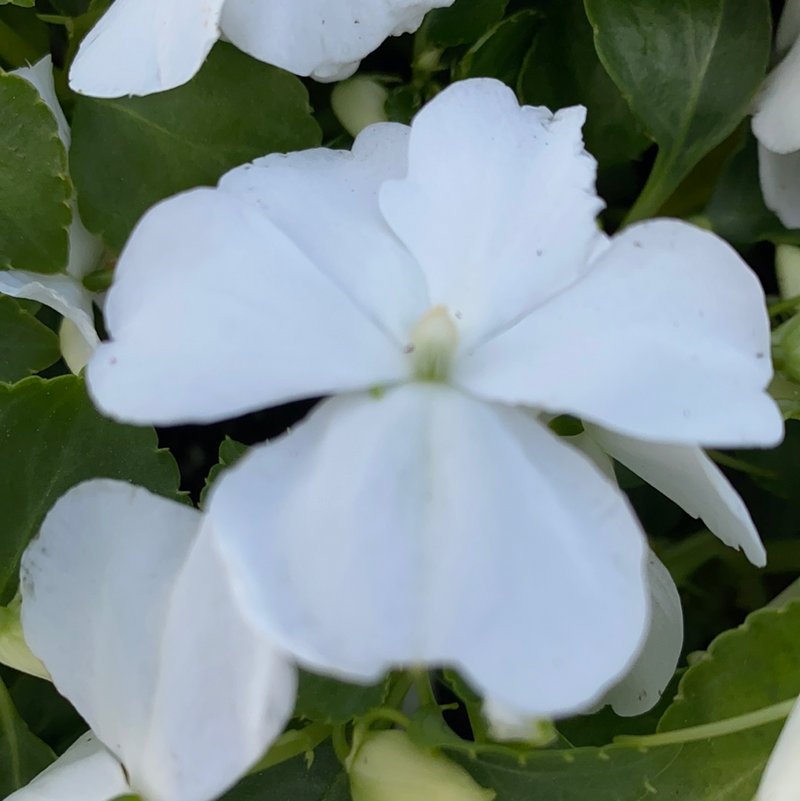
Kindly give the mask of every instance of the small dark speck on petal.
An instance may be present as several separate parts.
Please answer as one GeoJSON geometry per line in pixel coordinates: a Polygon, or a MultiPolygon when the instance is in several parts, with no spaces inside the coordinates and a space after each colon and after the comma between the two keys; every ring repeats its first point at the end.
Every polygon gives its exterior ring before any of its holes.
{"type": "Polygon", "coordinates": [[[761,359],[762,359],[765,357],[765,353],[763,352],[760,352],[756,353],[756,358],[761,359]]]}
{"type": "Polygon", "coordinates": [[[541,257],[543,254],[543,250],[540,249],[536,251],[536,253],[537,257],[541,257]]]}
{"type": "Polygon", "coordinates": [[[643,244],[639,241],[634,241],[633,244],[633,246],[640,249],[644,247],[643,244]]]}
{"type": "Polygon", "coordinates": [[[117,362],[117,358],[116,357],[112,357],[110,360],[110,364],[114,366],[117,362]]]}
{"type": "Polygon", "coordinates": [[[684,408],[683,413],[684,418],[688,418],[687,419],[691,417],[691,413],[690,410],[684,408]]]}

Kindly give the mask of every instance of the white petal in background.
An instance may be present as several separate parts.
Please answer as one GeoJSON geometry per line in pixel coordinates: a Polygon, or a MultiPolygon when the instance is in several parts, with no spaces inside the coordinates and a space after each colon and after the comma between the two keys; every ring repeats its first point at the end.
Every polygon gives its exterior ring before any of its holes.
{"type": "Polygon", "coordinates": [[[455,83],[426,105],[413,121],[409,147],[409,177],[384,185],[379,196],[385,219],[417,259],[428,279],[432,304],[445,304],[458,322],[464,348],[505,327],[577,279],[585,270],[592,252],[602,238],[594,219],[604,205],[594,191],[596,163],[584,150],[581,131],[586,109],[577,107],[553,113],[544,108],[520,107],[513,91],[497,80],[479,79],[455,83]]]}
{"type": "MultiPolygon", "coordinates": [[[[0,293],[19,298],[24,298],[42,303],[54,309],[73,324],[78,334],[77,352],[74,348],[71,353],[80,352],[80,357],[67,359],[69,367],[76,373],[80,372],[99,343],[94,323],[92,294],[82,285],[82,278],[97,267],[104,248],[101,240],[88,232],[78,215],[77,204],[72,199],[72,220],[69,231],[69,257],[65,274],[48,275],[15,270],[0,272],[0,293]]],[[[60,138],[69,151],[71,138],[69,126],[58,101],[54,85],[52,60],[48,55],[31,67],[18,69],[13,73],[25,79],[34,86],[56,119],[60,138]]]]}
{"type": "Polygon", "coordinates": [[[786,56],[767,77],[754,103],[755,112],[752,121],[752,129],[761,144],[772,152],[785,155],[800,149],[800,59],[800,38],[794,42],[786,56]]]}
{"type": "Polygon", "coordinates": [[[781,413],[765,389],[772,377],[770,330],[763,291],[756,276],[734,250],[715,235],[678,221],[654,220],[626,228],[599,257],[588,275],[510,329],[457,361],[453,380],[477,395],[513,404],[523,404],[557,413],[570,413],[622,433],[654,441],[703,444],[711,446],[772,446],[784,435],[781,413]]]}
{"type": "Polygon", "coordinates": [[[609,454],[662,493],[694,518],[700,518],[712,532],[727,545],[737,550],[742,550],[753,564],[763,567],[766,563],[766,553],[757,530],[744,503],[723,473],[699,447],[648,442],[614,433],[595,426],[587,426],[587,432],[609,454]]]}
{"type": "Polygon", "coordinates": [[[114,418],[149,423],[210,422],[294,399],[385,384],[404,378],[408,368],[403,350],[363,310],[341,286],[326,275],[255,205],[227,191],[203,188],[184,193],[154,206],[137,225],[117,264],[115,281],[106,298],[106,323],[112,342],[102,344],[87,369],[88,387],[100,409],[114,418]]]}
{"type": "Polygon", "coordinates": [[[7,797],[6,801],[108,801],[131,792],[122,767],[117,759],[102,745],[94,734],[90,732],[81,738],[55,762],[27,785],[7,797]]]}
{"type": "Polygon", "coordinates": [[[485,695],[534,715],[566,714],[592,703],[628,668],[645,633],[648,611],[642,533],[622,494],[583,456],[522,412],[484,405],[439,385],[413,385],[391,390],[380,401],[367,394],[328,400],[291,434],[255,450],[222,478],[209,500],[208,512],[246,611],[279,643],[309,665],[339,675],[369,679],[393,664],[455,664],[485,695]]]}
{"type": "Polygon", "coordinates": [[[402,347],[408,343],[408,333],[430,304],[426,283],[419,267],[385,222],[378,207],[378,190],[385,181],[403,176],[407,170],[409,127],[387,123],[370,127],[357,137],[351,152],[321,148],[284,155],[274,154],[231,171],[221,179],[219,186],[257,208],[306,255],[318,269],[342,287],[349,297],[402,347]]]}
{"type": "Polygon", "coordinates": [[[785,226],[791,229],[800,228],[800,151],[784,155],[774,152],[759,144],[759,171],[761,187],[766,205],[774,212],[785,226]]]}
{"type": "Polygon", "coordinates": [[[116,0],[81,44],[70,71],[70,86],[76,92],[98,97],[118,97],[124,95],[145,95],[174,88],[188,81],[196,74],[220,34],[219,20],[224,0],[116,0]]]}
{"type": "Polygon", "coordinates": [[[22,565],[22,627],[32,651],[45,663],[57,688],[73,703],[105,746],[125,765],[133,791],[152,801],[211,801],[239,779],[282,730],[294,704],[294,674],[275,649],[241,621],[227,592],[227,578],[203,536],[196,540],[202,519],[197,510],[121,482],[97,480],[76,487],[60,499],[46,518],[38,538],[27,548],[22,565]]]}
{"type": "Polygon", "coordinates": [[[800,705],[796,704],[786,722],[761,779],[760,785],[755,797],[755,801],[798,801],[800,797],[800,763],[797,758],[800,753],[800,705]]]}

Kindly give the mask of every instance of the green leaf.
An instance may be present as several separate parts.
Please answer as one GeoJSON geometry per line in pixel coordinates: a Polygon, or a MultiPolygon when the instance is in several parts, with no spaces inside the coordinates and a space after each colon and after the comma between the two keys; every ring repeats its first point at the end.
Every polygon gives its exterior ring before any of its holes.
{"type": "Polygon", "coordinates": [[[53,332],[25,310],[12,298],[0,296],[0,382],[14,382],[49,367],[60,358],[59,339],[53,332]]]}
{"type": "Polygon", "coordinates": [[[29,8],[34,6],[36,0],[0,0],[0,5],[5,5],[9,4],[18,6],[23,7],[27,7],[29,8]]]}
{"type": "Polygon", "coordinates": [[[371,709],[382,705],[385,699],[387,687],[387,679],[375,685],[355,685],[300,670],[298,693],[294,716],[334,724],[342,724],[365,714],[371,709]]]}
{"type": "Polygon", "coordinates": [[[269,153],[304,149],[320,144],[321,130],[311,115],[306,89],[297,77],[251,58],[224,42],[215,47],[198,75],[191,82],[171,91],[143,97],[130,97],[107,100],[80,96],[76,104],[71,153],[71,171],[77,188],[81,217],[89,229],[102,236],[111,249],[120,250],[137,219],[157,201],[192,187],[215,184],[225,171],[269,153]]]}
{"type": "Polygon", "coordinates": [[[0,463],[6,467],[0,472],[0,507],[3,511],[3,529],[0,541],[0,602],[7,603],[17,589],[19,559],[31,538],[36,535],[44,517],[57,499],[72,487],[90,478],[103,477],[126,480],[168,497],[178,498],[179,474],[174,460],[168,452],[159,450],[154,429],[124,426],[103,418],[95,409],[87,395],[82,380],[71,375],[49,381],[33,378],[26,379],[11,387],[0,384],[0,463]]]}
{"type": "Polygon", "coordinates": [[[69,200],[73,191],[68,175],[66,149],[59,138],[56,120],[33,86],[21,77],[0,72],[0,119],[4,120],[0,132],[0,269],[17,269],[45,273],[57,273],[65,268],[68,255],[68,229],[72,216],[69,200]]]}
{"type": "Polygon", "coordinates": [[[658,144],[659,153],[646,188],[629,216],[629,221],[653,216],[695,164],[733,131],[746,114],[751,101],[765,75],[771,44],[772,32],[768,0],[685,0],[679,4],[667,0],[584,0],[593,27],[597,51],[608,72],[658,144]]]}
{"type": "Polygon", "coordinates": [[[303,755],[247,777],[223,797],[220,801],[350,801],[349,783],[347,775],[328,744],[315,749],[313,762],[308,766],[303,755]]]}
{"type": "Polygon", "coordinates": [[[248,446],[236,441],[227,436],[219,446],[219,462],[211,468],[208,475],[205,480],[205,485],[201,492],[199,500],[201,507],[206,499],[207,495],[213,484],[224,470],[231,466],[248,451],[248,446]]]}
{"type": "Polygon", "coordinates": [[[444,47],[449,47],[475,42],[491,28],[498,24],[502,19],[509,0],[457,0],[451,7],[434,9],[426,18],[422,33],[427,42],[444,47]]]}
{"type": "Polygon", "coordinates": [[[48,747],[31,733],[19,715],[4,684],[0,680],[0,796],[4,798],[25,785],[54,761],[54,754],[48,747]]]}
{"type": "Polygon", "coordinates": [[[497,78],[513,88],[516,84],[524,57],[530,48],[534,34],[541,18],[540,14],[533,10],[523,10],[507,18],[493,28],[467,52],[457,68],[458,78],[485,77],[497,78]]]}
{"type": "Polygon", "coordinates": [[[602,65],[594,49],[592,29],[587,19],[582,0],[553,0],[543,8],[544,19],[535,35],[534,42],[525,59],[518,85],[520,100],[529,105],[543,105],[555,110],[577,104],[587,107],[587,119],[583,131],[587,150],[595,156],[602,166],[623,162],[638,157],[650,143],[643,127],[602,65]]]}

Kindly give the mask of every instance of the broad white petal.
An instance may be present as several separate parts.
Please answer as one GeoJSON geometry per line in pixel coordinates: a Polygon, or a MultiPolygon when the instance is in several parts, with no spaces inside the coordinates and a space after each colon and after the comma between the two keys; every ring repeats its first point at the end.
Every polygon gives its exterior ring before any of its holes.
{"type": "Polygon", "coordinates": [[[754,801],[798,801],[800,797],[800,762],[797,757],[800,752],[800,704],[796,704],[785,724],[763,774],[754,801]]]}
{"type": "Polygon", "coordinates": [[[227,577],[202,539],[195,541],[202,518],[196,510],[118,481],[98,480],[82,484],[62,497],[48,515],[39,536],[24,554],[22,568],[23,630],[31,648],[47,666],[58,689],[72,702],[105,745],[120,759],[127,769],[133,791],[152,801],[209,801],[239,779],[281,730],[293,705],[294,677],[271,646],[242,622],[227,594],[227,577]]]}
{"type": "Polygon", "coordinates": [[[576,106],[553,114],[545,108],[520,107],[512,90],[496,80],[478,79],[455,83],[426,105],[413,121],[410,140],[408,178],[387,183],[381,190],[380,201],[385,218],[420,263],[428,279],[432,304],[445,304],[458,321],[465,348],[508,325],[576,280],[587,268],[590,254],[603,237],[594,221],[603,204],[594,191],[596,163],[583,148],[581,132],[586,110],[576,106]]]}
{"type": "Polygon", "coordinates": [[[385,222],[378,207],[377,189],[387,180],[400,177],[406,173],[409,128],[397,124],[388,123],[371,126],[357,137],[351,152],[321,148],[283,155],[271,155],[232,171],[220,180],[220,189],[235,194],[258,208],[324,273],[343,288],[375,323],[386,330],[402,348],[407,344],[409,331],[427,309],[429,302],[426,283],[419,267],[385,222]]]}
{"type": "Polygon", "coordinates": [[[95,329],[91,294],[73,276],[60,274],[46,275],[24,271],[0,271],[0,293],[16,298],[27,299],[45,304],[73,322],[86,343],[87,348],[93,350],[98,346],[100,341],[95,329]]]}
{"type": "Polygon", "coordinates": [[[70,86],[76,92],[98,97],[117,97],[125,95],[145,95],[177,87],[189,81],[197,72],[220,34],[219,20],[224,0],[116,0],[81,44],[70,71],[70,86]]]}
{"type": "Polygon", "coordinates": [[[415,31],[421,23],[425,13],[432,8],[452,5],[453,0],[305,0],[298,2],[290,0],[226,0],[222,15],[222,28],[226,36],[242,50],[263,61],[276,65],[296,74],[327,81],[344,79],[355,72],[361,59],[377,48],[388,36],[415,31]]]}
{"type": "Polygon", "coordinates": [[[642,714],[657,704],[675,672],[683,645],[683,619],[680,597],[674,582],[668,571],[655,554],[651,552],[648,559],[648,580],[651,596],[651,616],[647,637],[637,659],[622,680],[607,693],[602,702],[610,704],[617,714],[626,717],[642,714]]]}
{"type": "Polygon", "coordinates": [[[765,202],[768,208],[773,211],[787,228],[800,228],[800,150],[784,155],[774,152],[759,144],[758,154],[759,158],[759,174],[761,187],[765,202]]]}
{"type": "MultiPolygon", "coordinates": [[[[103,250],[102,241],[87,231],[79,216],[74,197],[70,203],[72,210],[72,220],[69,231],[69,258],[67,268],[67,273],[79,279],[95,268],[103,250]]],[[[58,125],[59,135],[66,149],[69,150],[71,141],[71,131],[56,94],[54,82],[52,60],[49,54],[30,67],[18,69],[13,73],[25,79],[36,88],[42,99],[54,115],[58,125]]]]}
{"type": "Polygon", "coordinates": [[[715,235],[678,221],[656,220],[632,226],[616,237],[583,279],[529,315],[510,330],[457,360],[453,379],[475,394],[509,403],[540,407],[555,413],[571,413],[619,432],[649,440],[723,446],[767,446],[781,440],[784,426],[778,408],[764,390],[771,379],[770,330],[763,291],[755,275],[735,251],[715,235]]]}
{"type": "Polygon", "coordinates": [[[752,121],[753,132],[760,142],[771,151],[781,154],[785,154],[800,150],[800,38],[793,45],[786,56],[772,71],[767,77],[754,103],[755,112],[752,121]]]}
{"type": "Polygon", "coordinates": [[[800,35],[800,0],[786,0],[777,31],[775,45],[779,53],[785,52],[795,43],[800,35]]]}
{"type": "Polygon", "coordinates": [[[89,732],[78,740],[55,762],[24,787],[7,797],[5,801],[106,801],[131,793],[120,762],[104,747],[93,733],[89,732]]]}
{"type": "Polygon", "coordinates": [[[99,407],[108,415],[133,422],[161,423],[206,422],[231,417],[289,400],[388,383],[404,377],[408,369],[402,348],[368,317],[341,285],[322,273],[303,251],[272,223],[260,209],[229,192],[203,188],[184,193],[152,208],[137,226],[119,260],[104,311],[111,342],[102,344],[87,369],[88,387],[99,407]]]}
{"type": "Polygon", "coordinates": [[[531,714],[564,714],[592,702],[627,668],[644,636],[648,612],[644,572],[643,536],[624,498],[587,460],[522,411],[482,404],[443,386],[418,384],[396,388],[379,400],[368,394],[330,399],[288,436],[253,451],[221,479],[208,504],[210,516],[245,610],[279,643],[315,669],[362,679],[372,678],[393,664],[455,664],[485,695],[531,714]]]}
{"type": "Polygon", "coordinates": [[[723,543],[737,550],[741,549],[753,564],[763,567],[766,563],[766,553],[757,530],[743,501],[723,473],[699,447],[648,442],[620,435],[591,425],[587,430],[606,452],[661,492],[694,518],[700,518],[723,543]]]}

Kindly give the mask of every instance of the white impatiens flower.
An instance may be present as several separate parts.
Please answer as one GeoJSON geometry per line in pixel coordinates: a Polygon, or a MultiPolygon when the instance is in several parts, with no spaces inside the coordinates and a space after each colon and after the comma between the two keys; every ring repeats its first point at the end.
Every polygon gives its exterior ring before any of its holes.
{"type": "Polygon", "coordinates": [[[302,76],[311,76],[322,81],[340,80],[353,74],[363,58],[377,48],[388,36],[416,31],[429,9],[451,5],[454,0],[117,0],[82,43],[70,72],[70,86],[77,92],[99,97],[117,97],[123,95],[145,95],[174,88],[188,82],[198,71],[215,42],[222,37],[255,58],[302,76]]]}
{"type": "Polygon", "coordinates": [[[91,727],[94,736],[80,742],[37,779],[11,797],[18,801],[106,801],[123,793],[136,793],[147,801],[212,801],[238,780],[257,761],[284,726],[294,707],[296,673],[274,646],[248,625],[238,612],[206,522],[197,510],[118,481],[94,480],[74,488],[56,503],[22,558],[22,625],[29,647],[43,662],[60,692],[69,699],[91,727]]]}
{"type": "Polygon", "coordinates": [[[798,801],[800,794],[800,704],[796,703],[782,730],[762,776],[754,801],[798,801]]]}
{"type": "Polygon", "coordinates": [[[800,227],[800,0],[787,0],[777,32],[776,51],[781,60],[767,77],[755,102],[752,130],[759,141],[760,179],[766,205],[775,212],[784,225],[790,228],[800,227]]]}
{"type": "MultiPolygon", "coordinates": [[[[321,149],[263,159],[224,175],[217,189],[195,189],[159,204],[142,219],[121,257],[106,308],[110,336],[87,367],[89,389],[102,411],[122,420],[164,423],[216,421],[289,400],[334,394],[288,435],[253,450],[220,479],[208,502],[208,515],[240,601],[253,622],[313,669],[365,681],[398,664],[452,664],[487,698],[529,715],[556,716],[591,706],[631,667],[648,629],[647,547],[639,525],[622,493],[584,453],[550,431],[543,415],[567,413],[651,448],[772,445],[782,438],[782,417],[764,390],[772,374],[764,296],[757,279],[735,251],[711,233],[670,219],[642,223],[610,239],[596,226],[595,162],[582,148],[583,109],[520,108],[512,92],[500,82],[481,79],[456,83],[424,107],[410,128],[385,122],[363,130],[351,153],[321,149]]],[[[710,506],[731,500],[707,474],[699,491],[710,506]]],[[[752,547],[739,528],[724,535],[752,547]]]]}
{"type": "MultiPolygon", "coordinates": [[[[72,202],[72,221],[69,231],[69,258],[65,274],[42,274],[19,270],[0,271],[0,293],[19,298],[37,301],[54,309],[64,317],[66,330],[62,333],[62,350],[69,367],[77,374],[82,369],[99,343],[94,323],[92,294],[82,284],[83,277],[97,268],[104,248],[101,240],[88,232],[80,219],[76,203],[72,202]]],[[[19,69],[11,73],[24,79],[34,86],[56,119],[60,138],[68,152],[70,145],[70,129],[56,96],[51,57],[47,55],[33,66],[19,69]]]]}

